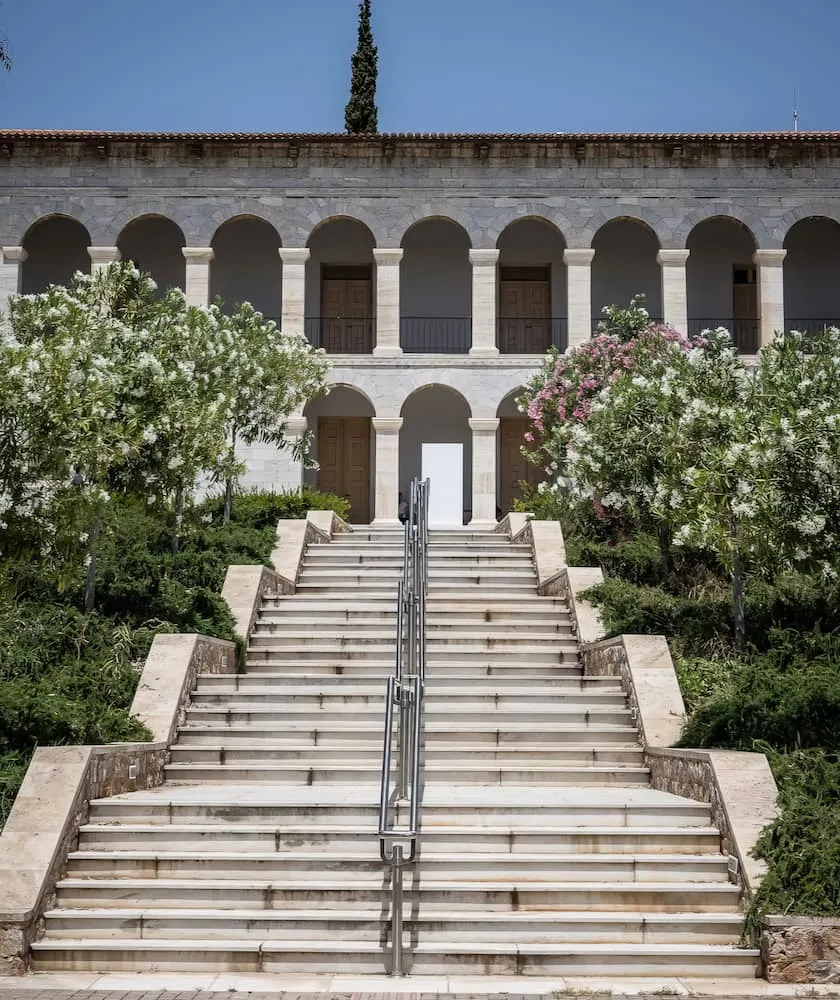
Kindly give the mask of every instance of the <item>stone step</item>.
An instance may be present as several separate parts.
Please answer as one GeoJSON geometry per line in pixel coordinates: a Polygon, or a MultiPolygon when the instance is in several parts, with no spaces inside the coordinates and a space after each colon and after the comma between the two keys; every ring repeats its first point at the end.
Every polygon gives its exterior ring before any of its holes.
{"type": "MultiPolygon", "coordinates": [[[[515,880],[496,879],[488,883],[463,879],[427,881],[422,879],[417,886],[406,879],[405,892],[406,912],[413,905],[423,912],[430,906],[455,911],[483,909],[507,912],[531,910],[620,912],[641,910],[668,913],[737,911],[740,889],[726,882],[701,882],[670,880],[665,882],[565,882],[558,880],[532,880],[523,886],[515,880]]],[[[56,887],[57,908],[124,906],[128,899],[137,907],[186,908],[194,906],[224,910],[259,907],[267,910],[284,909],[293,904],[332,909],[344,904],[387,903],[390,899],[390,887],[383,884],[381,861],[378,876],[347,878],[337,881],[332,877],[294,879],[281,877],[236,879],[187,877],[131,878],[61,878],[56,887]]]]}
{"type": "MultiPolygon", "coordinates": [[[[620,746],[638,746],[638,733],[634,726],[588,725],[535,725],[529,722],[510,722],[489,727],[482,723],[462,723],[457,717],[449,721],[426,725],[426,746],[443,745],[455,747],[484,746],[490,749],[513,749],[525,745],[560,747],[568,745],[589,745],[595,747],[620,746]]],[[[311,740],[313,746],[336,746],[354,754],[357,744],[382,739],[383,720],[372,717],[362,722],[356,720],[337,722],[326,719],[315,725],[309,722],[285,722],[282,727],[228,722],[221,716],[216,721],[197,724],[189,720],[179,731],[179,739],[191,744],[208,743],[212,745],[237,740],[264,740],[296,746],[303,740],[311,740]]]]}
{"type": "MultiPolygon", "coordinates": [[[[615,854],[660,853],[719,854],[721,840],[719,831],[712,827],[636,827],[622,828],[614,826],[566,827],[530,827],[515,826],[494,828],[454,825],[423,828],[421,842],[422,850],[457,849],[474,854],[488,852],[505,853],[610,853],[615,854]]],[[[194,823],[180,825],[158,823],[85,824],[79,829],[79,847],[84,850],[125,849],[141,842],[150,850],[193,849],[203,851],[291,851],[300,849],[351,852],[369,856],[371,851],[371,827],[316,824],[311,821],[282,825],[238,824],[230,827],[218,824],[194,823]]]]}
{"type": "MultiPolygon", "coordinates": [[[[731,944],[738,941],[743,921],[738,913],[624,913],[478,912],[468,915],[433,910],[425,913],[406,912],[404,923],[407,938],[413,931],[422,943],[477,940],[529,944],[534,942],[559,944],[575,942],[731,944]]],[[[384,926],[381,909],[346,908],[338,915],[315,909],[264,910],[136,909],[104,909],[52,910],[45,913],[46,933],[49,938],[90,938],[100,940],[154,938],[170,940],[176,938],[251,940],[255,937],[294,940],[329,939],[338,932],[342,940],[375,940],[384,926]]]]}
{"type": "MultiPolygon", "coordinates": [[[[427,615],[459,615],[488,614],[495,616],[518,616],[523,610],[541,615],[569,611],[567,602],[559,598],[534,595],[511,595],[493,600],[484,595],[472,592],[452,601],[435,597],[430,594],[427,604],[427,615]]],[[[396,612],[396,588],[392,593],[385,595],[365,595],[361,597],[352,597],[344,593],[320,597],[295,595],[264,595],[260,611],[260,616],[292,613],[299,615],[324,612],[340,614],[360,612],[396,612]]]]}
{"type": "MultiPolygon", "coordinates": [[[[483,648],[479,643],[469,644],[464,642],[442,643],[429,642],[427,649],[427,666],[452,663],[490,667],[505,663],[529,667],[534,664],[577,663],[579,654],[578,642],[557,640],[552,643],[539,646],[528,644],[510,646],[498,645],[483,648]]],[[[387,663],[386,674],[393,673],[395,640],[390,643],[331,643],[323,642],[290,648],[277,644],[262,643],[248,648],[246,663],[248,670],[253,663],[284,665],[289,660],[301,663],[306,661],[365,660],[387,663]]]]}
{"type": "MultiPolygon", "coordinates": [[[[477,614],[473,617],[435,614],[426,616],[427,635],[429,639],[442,638],[455,634],[471,635],[477,632],[489,635],[509,635],[514,630],[521,635],[541,634],[547,636],[549,641],[555,641],[559,635],[569,637],[572,633],[572,620],[569,614],[552,614],[544,616],[523,612],[518,615],[511,613],[509,621],[477,614]]],[[[357,635],[369,636],[383,634],[393,639],[396,629],[396,613],[369,614],[365,616],[341,615],[337,612],[323,612],[309,616],[261,616],[255,623],[251,638],[276,635],[303,636],[310,634],[313,626],[349,637],[357,635]]]]}
{"type": "MultiPolygon", "coordinates": [[[[265,685],[214,687],[209,690],[198,687],[192,696],[191,705],[258,704],[268,707],[288,705],[323,708],[338,705],[374,705],[382,712],[386,687],[381,683],[363,685],[348,681],[342,686],[334,686],[323,691],[317,683],[305,686],[283,687],[265,685]]],[[[481,710],[487,707],[500,708],[558,704],[596,708],[611,707],[624,708],[626,699],[621,689],[616,686],[611,689],[582,691],[556,690],[547,691],[521,686],[509,686],[501,690],[491,690],[488,683],[480,687],[474,684],[462,688],[453,686],[441,691],[427,693],[424,700],[427,712],[441,702],[459,705],[466,710],[481,710]]]]}
{"type": "MultiPolygon", "coordinates": [[[[471,568],[445,565],[438,567],[429,567],[429,588],[445,583],[462,583],[469,585],[493,584],[503,586],[524,582],[535,584],[535,574],[532,567],[521,567],[492,566],[471,568]]],[[[362,567],[304,565],[299,576],[299,584],[325,581],[334,585],[353,584],[366,589],[373,581],[398,583],[402,578],[402,566],[390,568],[375,565],[362,567]]]]}
{"type": "MultiPolygon", "coordinates": [[[[451,690],[463,690],[482,695],[488,690],[506,693],[519,690],[532,691],[538,686],[547,697],[564,697],[590,693],[623,694],[619,678],[609,676],[589,677],[545,676],[528,671],[523,667],[519,672],[500,676],[431,670],[427,673],[426,698],[444,696],[451,690]]],[[[384,679],[379,677],[355,677],[336,674],[307,676],[293,675],[283,672],[264,671],[256,673],[226,674],[204,674],[197,677],[196,692],[221,691],[230,692],[274,688],[287,692],[309,693],[314,690],[332,693],[343,693],[347,688],[358,689],[381,695],[384,688],[384,679]]]]}
{"type": "MultiPolygon", "coordinates": [[[[99,940],[65,938],[33,943],[33,969],[42,972],[71,969],[77,972],[150,971],[197,972],[224,969],[230,972],[382,974],[386,950],[380,942],[331,939],[279,941],[193,940],[185,939],[99,940]]],[[[490,942],[446,941],[413,946],[406,951],[405,970],[408,974],[425,975],[472,972],[477,975],[597,976],[613,979],[617,977],[689,976],[714,978],[755,977],[759,952],[727,945],[578,943],[572,945],[544,943],[527,945],[490,942]]]]}
{"type": "MultiPolygon", "coordinates": [[[[524,649],[529,653],[549,651],[554,649],[579,651],[579,644],[570,631],[564,635],[548,632],[518,629],[514,635],[504,626],[493,628],[486,624],[483,632],[456,630],[449,631],[427,630],[427,650],[473,649],[524,649]]],[[[316,632],[288,632],[281,630],[259,630],[250,634],[249,650],[276,649],[303,649],[309,646],[326,646],[330,644],[340,648],[374,646],[394,647],[397,629],[341,629],[319,628],[316,632]]]]}
{"type": "MultiPolygon", "coordinates": [[[[448,785],[458,780],[488,786],[524,785],[529,786],[603,786],[647,785],[651,779],[649,769],[643,766],[547,765],[538,766],[527,761],[517,764],[470,762],[442,763],[427,761],[424,767],[424,779],[427,786],[437,783],[448,785]]],[[[173,762],[165,766],[166,781],[175,782],[227,782],[289,784],[311,787],[326,783],[352,784],[377,781],[382,769],[378,761],[355,761],[347,763],[346,758],[305,762],[286,761],[251,763],[181,763],[177,755],[173,755],[173,762]]],[[[392,768],[396,770],[396,761],[392,761],[392,768]]]]}
{"type": "MultiPolygon", "coordinates": [[[[246,657],[246,676],[283,675],[296,681],[326,677],[347,678],[376,678],[384,682],[394,671],[395,657],[346,660],[339,657],[313,659],[297,662],[281,656],[268,657],[263,653],[246,657]]],[[[454,664],[444,661],[426,663],[427,684],[436,685],[445,683],[448,676],[474,679],[476,683],[492,679],[536,678],[559,681],[582,678],[582,668],[579,661],[558,662],[545,664],[529,664],[495,660],[483,663],[465,662],[454,664]]]]}
{"type": "MultiPolygon", "coordinates": [[[[304,565],[312,568],[325,566],[344,567],[355,565],[364,566],[392,566],[402,572],[404,565],[403,553],[399,551],[361,547],[354,549],[345,548],[337,550],[324,546],[310,549],[305,556],[304,565]]],[[[461,548],[453,548],[451,552],[445,553],[438,549],[429,550],[428,567],[490,565],[504,567],[511,565],[533,568],[533,555],[528,549],[513,550],[509,549],[499,550],[492,547],[467,551],[461,548]]]]}
{"type": "MultiPolygon", "coordinates": [[[[475,856],[459,851],[451,855],[424,848],[418,861],[404,869],[404,887],[409,888],[422,884],[427,891],[438,883],[463,882],[478,886],[494,886],[499,883],[525,880],[531,882],[596,883],[606,880],[613,885],[636,885],[650,882],[663,883],[672,879],[698,884],[727,882],[727,859],[720,855],[618,855],[577,853],[572,855],[484,854],[475,856]]],[[[72,878],[201,878],[208,877],[214,880],[273,879],[275,884],[305,880],[311,876],[340,885],[345,882],[377,888],[382,885],[383,863],[373,850],[366,859],[357,853],[323,852],[246,852],[148,851],[135,848],[121,851],[77,850],[68,855],[68,875],[72,878]]]]}

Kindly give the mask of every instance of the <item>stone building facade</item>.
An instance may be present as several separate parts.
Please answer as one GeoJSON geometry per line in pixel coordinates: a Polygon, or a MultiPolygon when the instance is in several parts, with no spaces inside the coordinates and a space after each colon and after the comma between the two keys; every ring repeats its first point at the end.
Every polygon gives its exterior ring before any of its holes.
{"type": "Polygon", "coordinates": [[[429,441],[463,444],[463,520],[488,523],[508,507],[519,480],[533,476],[518,454],[524,427],[514,399],[550,344],[564,349],[591,336],[603,306],[643,292],[651,315],[692,333],[710,325],[726,325],[743,353],[752,353],[779,329],[813,330],[840,323],[840,133],[701,135],[336,135],[154,134],[0,131],[0,305],[12,292],[33,292],[123,257],[134,260],[163,286],[179,286],[194,304],[220,297],[227,308],[244,299],[288,329],[298,329],[333,356],[332,392],[295,418],[294,430],[315,430],[319,471],[305,472],[284,454],[258,448],[249,451],[247,483],[278,489],[299,485],[303,478],[351,497],[356,522],[394,520],[399,490],[420,470],[421,445],[429,441]]]}

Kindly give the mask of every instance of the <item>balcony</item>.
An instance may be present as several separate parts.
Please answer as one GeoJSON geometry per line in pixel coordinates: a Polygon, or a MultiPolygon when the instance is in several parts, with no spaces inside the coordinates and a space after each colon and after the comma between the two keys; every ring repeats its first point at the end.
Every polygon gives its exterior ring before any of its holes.
{"type": "Polygon", "coordinates": [[[304,322],[306,338],[313,347],[322,348],[329,354],[372,354],[375,337],[375,320],[371,318],[359,318],[335,316],[307,317],[304,322]]]}
{"type": "Polygon", "coordinates": [[[734,345],[738,353],[742,354],[753,355],[757,353],[760,341],[760,322],[758,318],[741,318],[726,317],[722,318],[693,318],[688,320],[688,332],[691,337],[699,336],[704,330],[722,327],[729,331],[734,345]]]}
{"type": "Polygon", "coordinates": [[[566,317],[548,318],[503,318],[497,321],[497,346],[501,354],[543,354],[553,346],[560,351],[565,351],[568,343],[568,325],[566,317]]]}
{"type": "Polygon", "coordinates": [[[402,317],[400,323],[400,346],[405,353],[451,354],[456,355],[468,354],[471,346],[472,336],[472,320],[468,317],[402,317]]]}

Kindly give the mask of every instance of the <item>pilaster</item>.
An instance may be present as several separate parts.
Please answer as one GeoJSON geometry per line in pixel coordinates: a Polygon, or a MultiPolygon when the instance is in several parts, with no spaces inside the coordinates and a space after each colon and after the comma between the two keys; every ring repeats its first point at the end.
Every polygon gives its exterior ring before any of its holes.
{"type": "Polygon", "coordinates": [[[497,356],[499,352],[496,345],[497,285],[497,268],[500,252],[496,250],[470,250],[469,257],[472,268],[472,343],[469,354],[475,356],[497,356]]]}
{"type": "Polygon", "coordinates": [[[310,248],[294,248],[280,247],[279,252],[283,265],[281,330],[292,333],[305,333],[305,312],[306,266],[310,256],[310,248]]]}
{"type": "Polygon", "coordinates": [[[775,332],[784,330],[784,295],[783,264],[786,254],[785,249],[760,249],[755,251],[753,261],[757,269],[760,347],[772,343],[775,332]]]}
{"type": "Polygon", "coordinates": [[[118,247],[98,246],[88,247],[88,252],[91,262],[91,274],[95,274],[121,259],[121,253],[118,247]]]}
{"type": "Polygon", "coordinates": [[[471,418],[468,423],[472,431],[472,462],[473,466],[472,487],[472,525],[495,524],[497,507],[496,498],[497,474],[497,431],[500,421],[497,419],[471,418]]]}
{"type": "Polygon", "coordinates": [[[567,284],[568,348],[571,349],[589,340],[592,334],[591,287],[591,266],[595,251],[589,248],[584,249],[565,249],[564,254],[564,261],[567,267],[567,284]]]}
{"type": "Polygon", "coordinates": [[[688,334],[686,264],[690,251],[686,249],[659,250],[657,260],[661,267],[662,284],[663,317],[665,323],[684,335],[688,334]]]}
{"type": "Polygon", "coordinates": [[[399,417],[376,417],[371,419],[375,435],[375,485],[374,524],[398,524],[399,481],[399,435],[404,420],[399,417]]]}
{"type": "Polygon", "coordinates": [[[28,256],[26,250],[18,245],[11,247],[2,247],[0,254],[0,312],[7,313],[9,297],[13,295],[19,294],[21,290],[22,272],[22,266],[28,256]]]}
{"type": "Polygon", "coordinates": [[[403,249],[374,249],[373,254],[376,265],[376,336],[373,354],[379,356],[396,356],[402,354],[400,343],[400,265],[404,253],[403,249]]]}
{"type": "Polygon", "coordinates": [[[186,260],[185,297],[188,305],[197,306],[207,306],[209,302],[210,264],[214,256],[214,252],[212,248],[183,247],[182,252],[186,260]]]}

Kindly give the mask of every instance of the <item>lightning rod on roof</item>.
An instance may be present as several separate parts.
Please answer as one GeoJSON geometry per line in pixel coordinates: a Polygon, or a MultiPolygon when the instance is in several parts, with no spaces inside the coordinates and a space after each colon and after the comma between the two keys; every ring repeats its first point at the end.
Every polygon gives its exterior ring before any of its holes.
{"type": "Polygon", "coordinates": [[[798,132],[798,123],[799,115],[798,108],[797,93],[794,89],[793,100],[793,128],[794,132],[798,132]]]}

